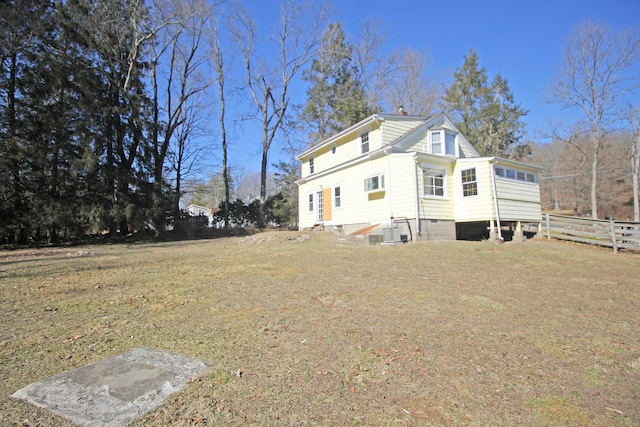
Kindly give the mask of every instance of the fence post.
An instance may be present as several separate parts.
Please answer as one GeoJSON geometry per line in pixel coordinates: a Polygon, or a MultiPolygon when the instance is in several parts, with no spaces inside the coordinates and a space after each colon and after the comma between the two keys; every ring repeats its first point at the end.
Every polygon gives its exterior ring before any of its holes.
{"type": "Polygon", "coordinates": [[[617,253],[616,232],[615,234],[615,222],[612,218],[610,221],[611,229],[611,233],[613,249],[614,253],[617,253]]]}
{"type": "Polygon", "coordinates": [[[545,214],[546,219],[547,237],[548,240],[551,240],[550,222],[550,218],[548,213],[545,214]]]}

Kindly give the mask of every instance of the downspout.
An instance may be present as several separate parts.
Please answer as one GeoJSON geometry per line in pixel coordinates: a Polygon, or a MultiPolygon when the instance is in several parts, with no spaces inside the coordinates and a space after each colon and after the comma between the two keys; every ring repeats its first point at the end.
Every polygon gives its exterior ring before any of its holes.
{"type": "Polygon", "coordinates": [[[392,149],[390,148],[385,148],[384,152],[387,156],[388,160],[388,170],[387,168],[388,174],[387,181],[385,184],[389,200],[389,217],[390,221],[389,225],[392,225],[393,221],[393,207],[391,193],[392,195],[391,186],[391,153],[392,149]]]}
{"type": "Polygon", "coordinates": [[[491,162],[491,178],[493,187],[494,195],[495,213],[496,219],[496,223],[498,234],[498,238],[500,242],[504,242],[501,231],[501,225],[500,220],[499,207],[497,189],[495,174],[495,158],[491,162]]]}
{"type": "Polygon", "coordinates": [[[416,151],[414,154],[414,164],[415,186],[415,208],[416,216],[415,220],[416,224],[416,235],[421,237],[420,220],[420,212],[419,208],[420,204],[419,183],[418,172],[418,154],[416,151]]]}

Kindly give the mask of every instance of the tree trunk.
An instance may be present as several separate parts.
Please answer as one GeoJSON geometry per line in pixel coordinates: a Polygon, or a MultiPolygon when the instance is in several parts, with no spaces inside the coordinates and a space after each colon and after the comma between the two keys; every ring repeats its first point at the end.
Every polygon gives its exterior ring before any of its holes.
{"type": "Polygon", "coordinates": [[[639,190],[638,185],[640,169],[640,131],[636,136],[634,151],[631,159],[632,165],[632,179],[633,193],[634,215],[634,222],[640,222],[640,209],[639,196],[638,192],[639,190]]]}
{"type": "Polygon", "coordinates": [[[267,190],[266,191],[267,175],[268,150],[264,149],[262,153],[261,169],[260,190],[260,196],[258,214],[257,224],[258,228],[264,228],[265,224],[264,218],[265,210],[265,206],[267,190]]]}
{"type": "MultiPolygon", "coordinates": [[[[598,219],[597,187],[598,163],[599,150],[601,142],[599,136],[596,135],[592,137],[593,139],[593,156],[591,166],[591,189],[590,193],[591,197],[591,201],[592,219],[598,219]]],[[[598,129],[599,132],[599,126],[598,129]]]]}

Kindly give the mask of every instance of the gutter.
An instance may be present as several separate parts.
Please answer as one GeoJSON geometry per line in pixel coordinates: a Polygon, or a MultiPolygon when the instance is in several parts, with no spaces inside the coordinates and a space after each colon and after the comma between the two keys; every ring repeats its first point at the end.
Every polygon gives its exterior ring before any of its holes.
{"type": "Polygon", "coordinates": [[[338,133],[333,135],[326,139],[314,145],[295,157],[298,161],[302,161],[302,159],[306,157],[313,152],[338,140],[344,136],[349,134],[353,132],[358,132],[362,129],[368,126],[372,122],[379,123],[385,120],[384,117],[378,114],[374,114],[366,118],[346,129],[338,133]]]}

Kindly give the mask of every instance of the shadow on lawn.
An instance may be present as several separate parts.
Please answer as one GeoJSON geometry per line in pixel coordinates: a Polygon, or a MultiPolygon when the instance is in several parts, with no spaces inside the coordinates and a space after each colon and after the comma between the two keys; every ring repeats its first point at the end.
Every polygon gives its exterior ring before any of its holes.
{"type": "Polygon", "coordinates": [[[38,256],[53,255],[48,251],[42,251],[42,249],[49,248],[68,248],[80,246],[95,245],[108,245],[177,242],[197,240],[219,239],[217,238],[250,236],[262,232],[276,230],[269,228],[260,229],[253,227],[240,227],[227,230],[221,229],[180,230],[168,231],[162,234],[158,235],[152,232],[140,232],[130,233],[126,235],[117,234],[102,234],[88,235],[81,238],[69,240],[62,240],[54,243],[43,240],[33,240],[26,244],[6,244],[0,245],[0,264],[5,258],[9,258],[12,250],[25,249],[39,249],[31,255],[38,256]]]}

